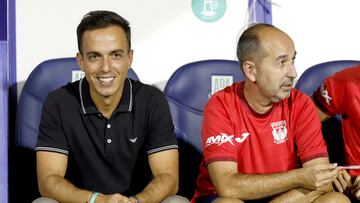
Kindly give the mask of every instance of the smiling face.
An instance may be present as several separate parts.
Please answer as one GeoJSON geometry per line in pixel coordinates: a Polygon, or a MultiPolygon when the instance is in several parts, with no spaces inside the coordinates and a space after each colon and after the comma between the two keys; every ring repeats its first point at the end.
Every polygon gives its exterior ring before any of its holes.
{"type": "Polygon", "coordinates": [[[81,70],[85,72],[85,75],[90,87],[90,94],[94,102],[105,99],[117,99],[121,98],[124,82],[127,76],[128,70],[132,64],[133,51],[129,49],[127,40],[123,29],[118,26],[110,26],[108,27],[85,31],[83,35],[82,42],[81,53],[77,53],[77,59],[81,70]]]}
{"type": "Polygon", "coordinates": [[[262,97],[274,103],[289,97],[294,80],[297,76],[297,74],[294,65],[294,61],[296,54],[295,48],[293,42],[289,36],[282,32],[276,29],[271,28],[267,28],[259,33],[260,43],[263,50],[265,54],[265,57],[255,65],[256,73],[254,77],[260,93],[262,97]]]}

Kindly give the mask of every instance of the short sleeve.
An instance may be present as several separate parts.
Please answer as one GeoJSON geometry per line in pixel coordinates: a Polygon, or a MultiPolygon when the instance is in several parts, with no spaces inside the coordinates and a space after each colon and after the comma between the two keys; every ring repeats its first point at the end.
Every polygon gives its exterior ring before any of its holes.
{"type": "Polygon", "coordinates": [[[39,128],[39,132],[37,144],[36,151],[49,151],[67,154],[69,150],[69,146],[63,129],[59,107],[56,102],[56,99],[52,95],[54,94],[49,94],[45,100],[43,105],[40,124],[39,128]]]}
{"type": "Polygon", "coordinates": [[[320,119],[319,118],[315,106],[309,97],[301,93],[300,97],[298,97],[297,102],[297,110],[295,118],[295,124],[297,127],[295,132],[295,136],[297,148],[297,153],[303,163],[312,159],[322,157],[328,156],[327,149],[325,142],[322,135],[320,119]]]}
{"type": "Polygon", "coordinates": [[[221,97],[223,97],[223,92],[219,92],[211,97],[205,107],[204,112],[203,122],[202,129],[202,135],[203,155],[205,163],[208,164],[214,161],[232,161],[237,162],[237,150],[233,142],[234,138],[234,130],[231,123],[231,111],[228,106],[225,102],[221,97]]]}
{"type": "Polygon", "coordinates": [[[338,113],[341,113],[341,105],[337,105],[342,103],[343,96],[343,91],[341,90],[342,86],[341,84],[336,84],[336,78],[334,77],[328,77],[323,83],[314,93],[313,96],[315,103],[322,111],[326,112],[332,116],[338,113]]]}
{"type": "Polygon", "coordinates": [[[148,153],[149,154],[155,153],[161,151],[178,148],[171,115],[167,101],[165,97],[161,92],[156,89],[153,93],[153,96],[150,102],[148,110],[149,119],[148,132],[148,137],[146,145],[148,153]]]}

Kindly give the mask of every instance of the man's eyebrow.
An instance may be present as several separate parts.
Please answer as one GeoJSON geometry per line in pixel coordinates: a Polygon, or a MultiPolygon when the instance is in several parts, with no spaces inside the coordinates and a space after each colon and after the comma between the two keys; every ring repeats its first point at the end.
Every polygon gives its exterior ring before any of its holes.
{"type": "Polygon", "coordinates": [[[121,53],[125,53],[125,51],[121,49],[115,49],[117,50],[113,50],[110,52],[111,54],[119,52],[121,53]]]}
{"type": "MultiPolygon", "coordinates": [[[[284,54],[285,55],[281,55],[276,58],[276,60],[279,60],[284,59],[288,57],[288,55],[284,54]]],[[[296,50],[291,58],[294,59],[296,56],[297,53],[296,50]]]]}
{"type": "Polygon", "coordinates": [[[281,55],[277,57],[276,60],[279,60],[284,59],[288,57],[288,55],[281,55]]]}
{"type": "MultiPolygon", "coordinates": [[[[85,54],[86,55],[101,55],[101,53],[96,51],[90,51],[85,54]]],[[[121,49],[115,49],[117,50],[112,50],[110,53],[110,54],[117,53],[117,52],[124,53],[125,51],[121,49]]]]}
{"type": "Polygon", "coordinates": [[[96,51],[90,51],[85,54],[86,55],[100,55],[100,53],[96,51]]]}

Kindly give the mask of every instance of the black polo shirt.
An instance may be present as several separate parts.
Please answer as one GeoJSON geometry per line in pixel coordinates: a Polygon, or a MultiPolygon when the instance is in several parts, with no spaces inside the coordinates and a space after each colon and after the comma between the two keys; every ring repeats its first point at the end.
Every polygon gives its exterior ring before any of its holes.
{"type": "Polygon", "coordinates": [[[85,78],[81,80],[70,83],[50,93],[44,102],[42,112],[36,151],[48,151],[71,155],[77,164],[82,177],[82,185],[86,189],[107,194],[119,193],[124,194],[128,193],[130,189],[132,173],[140,151],[144,149],[150,154],[165,150],[178,148],[173,125],[167,101],[162,92],[154,87],[129,79],[125,79],[123,94],[120,103],[110,119],[105,118],[96,108],[90,96],[89,85],[85,78]]]}

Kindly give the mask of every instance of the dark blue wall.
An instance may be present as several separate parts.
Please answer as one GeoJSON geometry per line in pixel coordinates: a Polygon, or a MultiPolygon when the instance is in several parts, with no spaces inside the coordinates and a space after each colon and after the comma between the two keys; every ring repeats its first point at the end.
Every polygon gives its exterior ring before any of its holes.
{"type": "Polygon", "coordinates": [[[7,40],[7,11],[6,0],[0,0],[0,41],[7,40]]]}
{"type": "Polygon", "coordinates": [[[1,97],[0,104],[0,171],[2,171],[0,177],[0,202],[8,202],[8,86],[7,73],[8,69],[7,62],[7,6],[7,0],[0,0],[0,99],[1,97]]]}

